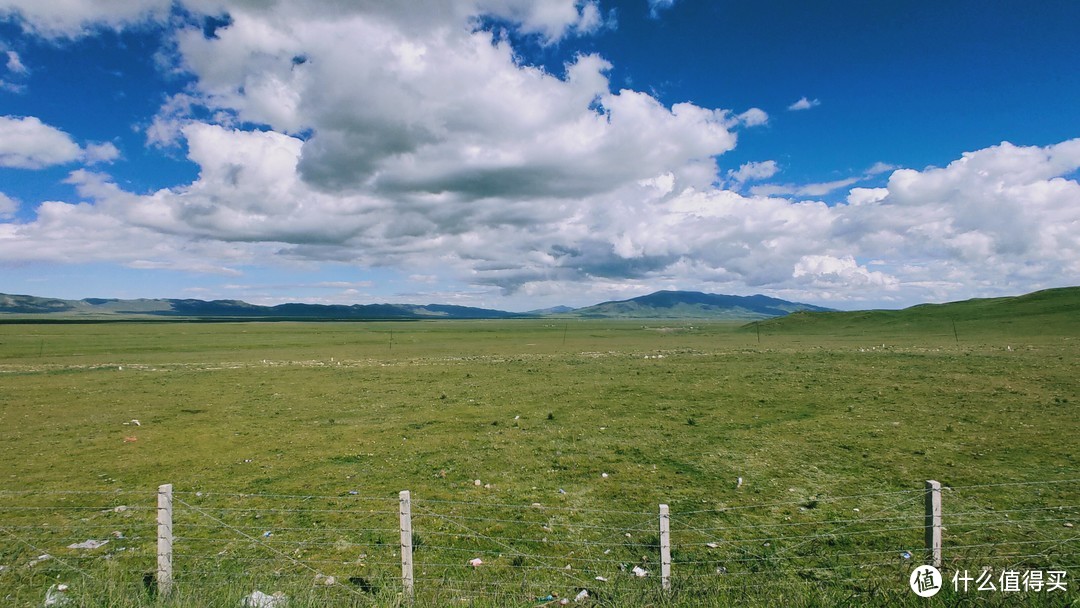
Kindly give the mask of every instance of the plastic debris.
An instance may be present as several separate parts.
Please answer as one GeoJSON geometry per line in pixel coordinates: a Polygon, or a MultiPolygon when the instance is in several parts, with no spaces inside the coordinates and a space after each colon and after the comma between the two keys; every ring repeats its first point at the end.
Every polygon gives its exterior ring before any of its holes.
{"type": "Polygon", "coordinates": [[[607,478],[609,477],[608,473],[604,472],[606,473],[602,473],[602,478],[607,478]]]}
{"type": "Polygon", "coordinates": [[[258,590],[256,590],[241,600],[241,605],[245,608],[284,608],[288,598],[281,592],[277,592],[272,595],[269,595],[258,590]]]}
{"type": "Polygon", "coordinates": [[[137,437],[133,436],[126,436],[122,439],[124,443],[130,443],[137,442],[137,437]]]}
{"type": "Polygon", "coordinates": [[[261,535],[264,537],[270,537],[272,536],[272,532],[270,531],[266,531],[261,535]]]}
{"type": "Polygon", "coordinates": [[[634,566],[631,571],[636,576],[640,578],[648,576],[648,571],[647,571],[639,566],[634,566]]]}
{"type": "Polygon", "coordinates": [[[911,553],[907,551],[903,551],[900,555],[903,559],[909,559],[913,558],[911,553]]]}
{"type": "Polygon", "coordinates": [[[141,426],[141,422],[137,419],[133,419],[129,422],[133,425],[137,426],[141,426]]]}
{"type": "Polygon", "coordinates": [[[556,598],[554,595],[550,594],[549,595],[537,598],[538,603],[539,602],[550,602],[555,600],[556,598]]]}
{"type": "Polygon", "coordinates": [[[336,584],[336,578],[330,575],[316,574],[315,579],[315,583],[318,584],[320,583],[326,586],[332,586],[336,584]]]}
{"type": "Polygon", "coordinates": [[[608,579],[602,576],[597,576],[596,575],[595,580],[602,582],[606,582],[609,580],[608,579]]]}
{"type": "Polygon", "coordinates": [[[70,549],[90,549],[90,550],[99,548],[110,542],[107,540],[99,540],[89,539],[80,543],[74,543],[67,546],[70,549]]]}
{"type": "Polygon", "coordinates": [[[566,494],[566,492],[564,489],[560,488],[558,490],[559,495],[560,494],[566,494]]]}
{"type": "Polygon", "coordinates": [[[589,593],[587,589],[583,589],[575,596],[574,601],[576,602],[580,602],[589,597],[589,593]]]}
{"type": "Polygon", "coordinates": [[[73,600],[67,594],[69,590],[69,585],[60,583],[62,584],[54,584],[47,590],[44,603],[44,607],[61,606],[70,604],[73,600]]]}
{"type": "Polygon", "coordinates": [[[563,598],[558,601],[559,606],[560,605],[567,605],[569,604],[569,600],[567,598],[563,598]]]}
{"type": "Polygon", "coordinates": [[[483,561],[479,558],[473,558],[473,559],[469,561],[469,565],[475,568],[483,564],[483,561]]]}
{"type": "Polygon", "coordinates": [[[473,484],[478,487],[483,485],[481,480],[480,479],[476,479],[477,480],[474,480],[473,484]]]}

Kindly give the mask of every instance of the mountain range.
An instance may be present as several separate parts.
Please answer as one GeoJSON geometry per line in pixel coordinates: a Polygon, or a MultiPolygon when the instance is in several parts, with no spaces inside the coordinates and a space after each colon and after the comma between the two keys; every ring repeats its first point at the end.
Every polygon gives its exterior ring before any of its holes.
{"type": "Polygon", "coordinates": [[[523,313],[441,304],[376,304],[328,305],[293,303],[270,306],[259,306],[236,300],[158,299],[139,299],[129,300],[92,298],[69,300],[22,295],[0,294],[0,316],[30,316],[34,318],[95,319],[105,320],[131,318],[151,319],[318,320],[380,320],[533,318],[555,316],[573,318],[675,318],[757,320],[776,317],[799,311],[826,311],[830,309],[760,295],[748,296],[721,295],[686,291],[661,291],[627,300],[605,302],[582,308],[557,307],[523,313]]]}

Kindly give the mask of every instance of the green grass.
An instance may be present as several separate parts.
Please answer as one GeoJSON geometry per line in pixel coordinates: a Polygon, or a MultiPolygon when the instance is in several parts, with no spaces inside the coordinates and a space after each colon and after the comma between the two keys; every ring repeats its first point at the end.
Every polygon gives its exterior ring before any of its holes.
{"type": "MultiPolygon", "coordinates": [[[[235,606],[253,589],[286,591],[295,606],[397,604],[397,494],[407,488],[413,495],[419,605],[532,605],[549,592],[572,596],[584,580],[594,593],[591,605],[926,605],[906,589],[911,563],[898,554],[921,546],[921,483],[932,478],[957,489],[945,493],[947,521],[946,569],[979,569],[984,565],[1079,569],[1075,539],[1080,483],[1044,483],[1077,478],[1078,320],[1074,309],[1053,304],[1036,320],[964,309],[909,313],[897,320],[810,315],[748,328],[718,322],[546,320],[388,323],[160,323],[0,326],[0,582],[6,606],[40,605],[50,584],[71,580],[80,606],[235,606]],[[161,483],[173,483],[178,499],[177,595],[161,605],[142,588],[142,575],[154,569],[154,492],[161,483]],[[671,505],[675,581],[670,595],[658,590],[655,511],[661,502],[671,505]],[[376,588],[358,593],[352,582],[321,588],[303,563],[344,580],[360,574],[376,588]],[[125,534],[95,554],[66,549],[67,543],[117,531],[125,534]],[[617,568],[638,564],[654,573],[640,581],[617,568]],[[40,550],[58,558],[28,568],[40,550]],[[483,569],[464,566],[473,556],[484,556],[483,569]]],[[[936,605],[1007,605],[1016,598],[999,593],[935,598],[936,605]]],[[[1066,606],[1076,597],[1074,580],[1067,594],[1023,594],[1025,603],[1066,606]]]]}

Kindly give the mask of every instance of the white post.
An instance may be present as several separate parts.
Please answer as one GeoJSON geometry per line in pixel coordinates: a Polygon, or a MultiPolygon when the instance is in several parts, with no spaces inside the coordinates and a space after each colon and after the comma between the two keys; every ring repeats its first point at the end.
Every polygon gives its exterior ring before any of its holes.
{"type": "Polygon", "coordinates": [[[670,590],[671,586],[670,578],[671,574],[670,534],[670,523],[669,508],[667,504],[659,504],[659,519],[661,566],[661,574],[662,588],[665,590],[670,590]]]}
{"type": "Polygon", "coordinates": [[[172,566],[173,550],[173,489],[171,483],[158,486],[158,502],[157,519],[158,533],[157,556],[157,579],[158,595],[163,596],[168,595],[171,589],[173,578],[172,566]]]}
{"type": "Polygon", "coordinates": [[[411,602],[414,594],[413,561],[412,548],[411,499],[409,490],[399,492],[400,507],[401,557],[403,590],[406,600],[411,602]]]}
{"type": "Polygon", "coordinates": [[[927,558],[935,568],[942,567],[942,521],[941,484],[933,480],[927,480],[925,484],[926,493],[925,500],[925,542],[927,553],[927,558]]]}

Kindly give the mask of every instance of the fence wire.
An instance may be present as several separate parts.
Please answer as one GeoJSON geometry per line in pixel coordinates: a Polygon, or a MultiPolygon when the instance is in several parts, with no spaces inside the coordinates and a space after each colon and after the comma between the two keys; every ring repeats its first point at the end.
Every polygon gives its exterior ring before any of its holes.
{"type": "MultiPolygon", "coordinates": [[[[328,496],[178,492],[173,495],[173,582],[176,593],[222,593],[240,597],[256,588],[327,605],[370,605],[402,594],[401,535],[398,498],[354,495],[328,496]]],[[[478,598],[540,603],[566,598],[653,593],[660,589],[661,563],[659,516],[652,504],[640,510],[590,508],[497,502],[414,499],[411,516],[415,595],[436,604],[478,598]]],[[[905,589],[913,567],[926,562],[924,489],[831,497],[823,494],[757,504],[749,495],[744,502],[708,509],[670,510],[671,584],[683,592],[741,590],[788,585],[838,586],[851,590],[879,587],[905,589]]],[[[158,513],[155,490],[119,492],[0,492],[0,596],[8,606],[40,606],[45,592],[58,582],[117,593],[153,594],[156,587],[158,513]]],[[[1080,562],[1079,479],[942,486],[944,572],[1065,570],[1080,562]]]]}

